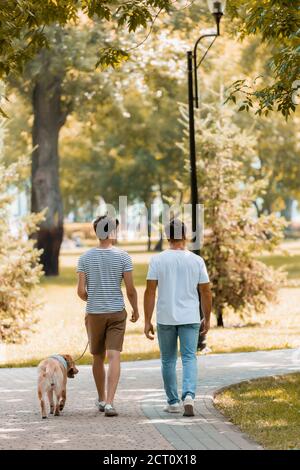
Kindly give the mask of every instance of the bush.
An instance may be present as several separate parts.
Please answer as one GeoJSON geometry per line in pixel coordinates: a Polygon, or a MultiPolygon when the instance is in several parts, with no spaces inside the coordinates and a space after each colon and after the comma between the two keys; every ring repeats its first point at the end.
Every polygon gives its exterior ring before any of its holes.
{"type": "MultiPolygon", "coordinates": [[[[17,163],[7,166],[0,164],[0,341],[10,343],[20,342],[33,327],[36,322],[35,313],[38,304],[34,292],[42,274],[42,269],[39,263],[40,252],[34,246],[34,240],[29,237],[37,231],[37,225],[43,218],[43,214],[32,214],[14,221],[17,228],[14,232],[12,231],[10,211],[10,205],[14,197],[10,193],[12,188],[20,184],[22,171],[29,161],[21,158],[17,163]]],[[[0,138],[0,146],[3,142],[3,126],[0,138]]]]}

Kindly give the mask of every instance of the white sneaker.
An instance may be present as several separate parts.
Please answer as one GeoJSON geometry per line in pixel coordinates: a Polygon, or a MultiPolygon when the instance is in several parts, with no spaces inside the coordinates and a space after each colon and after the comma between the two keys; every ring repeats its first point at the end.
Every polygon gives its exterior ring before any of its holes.
{"type": "Polygon", "coordinates": [[[108,404],[106,404],[105,407],[105,416],[108,417],[113,417],[118,416],[118,414],[116,410],[113,406],[114,405],[108,404]]]}
{"type": "Polygon", "coordinates": [[[163,411],[170,413],[180,413],[181,410],[180,407],[179,403],[174,403],[176,404],[168,404],[164,407],[163,411]]]}
{"type": "Polygon", "coordinates": [[[183,402],[184,409],[184,413],[183,416],[194,416],[194,399],[189,395],[187,395],[183,402]]]}
{"type": "Polygon", "coordinates": [[[104,412],[105,411],[105,407],[106,403],[104,401],[100,401],[97,399],[96,398],[95,404],[98,408],[100,412],[104,412]]]}

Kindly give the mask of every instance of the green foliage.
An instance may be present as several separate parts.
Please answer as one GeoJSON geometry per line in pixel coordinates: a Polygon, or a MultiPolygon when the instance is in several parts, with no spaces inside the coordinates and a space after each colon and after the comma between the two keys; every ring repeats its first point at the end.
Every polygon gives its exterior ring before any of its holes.
{"type": "Polygon", "coordinates": [[[293,120],[285,121],[282,115],[275,115],[265,118],[256,120],[257,148],[258,165],[257,170],[254,174],[256,179],[267,183],[260,195],[262,202],[259,213],[269,213],[280,210],[283,214],[290,200],[295,200],[300,201],[300,189],[299,185],[300,175],[300,164],[299,146],[297,130],[299,126],[299,117],[295,115],[293,120]]]}
{"type": "Polygon", "coordinates": [[[240,109],[249,111],[249,107],[257,104],[256,114],[261,115],[266,115],[273,110],[277,110],[287,117],[296,110],[295,96],[295,82],[299,80],[300,58],[299,42],[300,38],[300,0],[230,0],[229,5],[229,13],[235,21],[234,28],[240,33],[242,38],[254,35],[260,36],[262,41],[269,47],[270,51],[269,65],[273,79],[272,83],[260,83],[255,80],[239,80],[232,84],[230,91],[229,100],[234,100],[237,95],[244,101],[240,109]]]}
{"type": "MultiPolygon", "coordinates": [[[[13,199],[12,188],[20,183],[20,175],[24,166],[29,164],[26,160],[21,159],[16,163],[6,166],[0,163],[0,280],[0,341],[5,342],[18,342],[22,340],[27,332],[32,329],[35,322],[34,312],[38,304],[34,292],[42,274],[41,267],[38,263],[40,253],[34,246],[34,240],[29,238],[37,229],[37,225],[43,219],[43,214],[32,214],[16,221],[17,225],[16,233],[13,233],[10,224],[9,208],[13,199]]],[[[3,132],[3,126],[1,127],[0,143],[2,148],[3,132]]]]}
{"type": "MultiPolygon", "coordinates": [[[[277,291],[283,278],[281,273],[267,266],[255,258],[264,252],[272,252],[282,239],[283,221],[274,214],[255,217],[253,203],[261,190],[262,185],[246,174],[245,167],[250,166],[255,156],[255,140],[246,130],[242,131],[233,122],[233,110],[215,105],[209,107],[205,116],[197,119],[197,146],[201,151],[198,167],[201,201],[204,205],[207,239],[204,243],[202,253],[207,263],[213,288],[214,307],[217,317],[221,317],[229,309],[239,312],[242,317],[252,312],[263,312],[269,301],[275,301],[277,291]]],[[[186,130],[188,125],[187,117],[183,111],[183,120],[186,130]]]]}
{"type": "Polygon", "coordinates": [[[109,66],[113,67],[117,67],[118,66],[129,58],[129,54],[127,52],[120,49],[110,47],[105,49],[100,50],[99,57],[98,62],[97,60],[96,67],[102,66],[100,67],[105,68],[109,66]]]}
{"type": "MultiPolygon", "coordinates": [[[[151,27],[162,12],[172,13],[170,24],[179,31],[182,24],[186,30],[192,30],[195,21],[189,16],[201,13],[202,17],[206,19],[207,13],[201,4],[199,7],[191,4],[190,12],[180,1],[164,0],[129,0],[125,1],[107,0],[47,0],[40,2],[33,0],[8,0],[1,3],[0,16],[0,78],[12,73],[20,74],[24,66],[39,50],[48,45],[45,27],[54,24],[62,26],[73,24],[79,24],[83,14],[92,20],[97,19],[103,27],[107,25],[119,40],[121,31],[137,33],[142,28],[151,27]]],[[[269,65],[272,73],[273,83],[259,85],[254,81],[250,84],[244,81],[234,83],[230,89],[230,99],[237,95],[242,95],[244,103],[240,105],[240,110],[246,110],[258,103],[257,114],[266,114],[275,108],[286,117],[295,110],[295,83],[299,78],[300,59],[299,46],[300,0],[230,0],[227,12],[233,22],[228,26],[242,37],[257,35],[270,47],[270,56],[269,65]]],[[[98,54],[97,66],[114,66],[129,58],[130,50],[119,46],[114,39],[99,47],[98,54]]]]}
{"type": "Polygon", "coordinates": [[[77,2],[74,0],[65,0],[61,1],[51,0],[44,0],[42,3],[34,0],[7,0],[1,2],[0,17],[0,78],[12,72],[20,73],[25,63],[39,50],[48,43],[47,42],[43,29],[47,25],[57,22],[63,25],[71,20],[75,20],[77,15],[77,2]]]}
{"type": "MultiPolygon", "coordinates": [[[[91,19],[95,17],[105,23],[110,22],[112,28],[124,27],[130,31],[135,31],[139,27],[145,27],[156,16],[158,12],[164,10],[168,11],[172,2],[168,0],[134,0],[123,2],[112,0],[45,0],[41,1],[31,0],[7,0],[1,2],[0,17],[0,78],[12,72],[20,74],[24,66],[39,50],[48,45],[46,36],[43,31],[45,27],[54,24],[63,26],[78,23],[83,12],[91,19]]],[[[106,52],[110,56],[109,45],[106,52]]]]}
{"type": "Polygon", "coordinates": [[[177,148],[176,143],[180,135],[180,129],[176,99],[184,95],[185,91],[174,79],[150,64],[143,66],[143,70],[130,69],[130,63],[115,72],[105,71],[110,85],[106,97],[100,100],[94,98],[90,103],[85,103],[83,114],[78,108],[73,119],[69,121],[61,141],[61,171],[62,191],[66,210],[73,210],[87,203],[97,205],[101,195],[107,203],[117,204],[119,195],[128,195],[128,202],[141,201],[150,204],[153,198],[160,192],[163,197],[176,196],[177,190],[174,180],[179,178],[182,170],[183,160],[181,151],[177,148]],[[76,146],[73,145],[76,136],[76,146]],[[85,191],[88,185],[89,191],[85,191]]]}

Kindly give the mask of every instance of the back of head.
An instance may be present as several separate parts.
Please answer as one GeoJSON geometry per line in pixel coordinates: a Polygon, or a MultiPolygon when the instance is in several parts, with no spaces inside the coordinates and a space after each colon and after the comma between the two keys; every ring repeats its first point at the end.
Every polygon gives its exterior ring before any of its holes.
{"type": "Polygon", "coordinates": [[[111,217],[107,215],[103,215],[96,218],[93,222],[93,227],[98,239],[101,240],[105,240],[109,238],[116,238],[116,234],[119,223],[118,219],[111,217]]]}
{"type": "Polygon", "coordinates": [[[186,239],[186,229],[185,225],[181,220],[177,219],[172,219],[169,224],[165,225],[165,232],[168,240],[171,242],[181,241],[186,239]]]}

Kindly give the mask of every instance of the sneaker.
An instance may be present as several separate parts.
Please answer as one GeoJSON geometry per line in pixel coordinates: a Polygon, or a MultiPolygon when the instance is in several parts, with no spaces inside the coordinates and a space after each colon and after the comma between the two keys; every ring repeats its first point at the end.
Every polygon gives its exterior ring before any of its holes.
{"type": "Polygon", "coordinates": [[[194,399],[189,395],[187,395],[184,400],[183,403],[184,408],[184,412],[183,416],[194,416],[194,399]]]}
{"type": "Polygon", "coordinates": [[[106,403],[103,401],[99,401],[97,398],[95,402],[95,403],[98,408],[100,412],[104,412],[105,411],[105,407],[106,403]]]}
{"type": "Polygon", "coordinates": [[[105,407],[105,416],[110,417],[118,416],[118,414],[116,410],[112,405],[108,404],[106,404],[105,407]]]}
{"type": "Polygon", "coordinates": [[[176,403],[172,404],[168,404],[164,407],[163,411],[170,413],[180,413],[180,407],[179,403],[176,403]]]}

